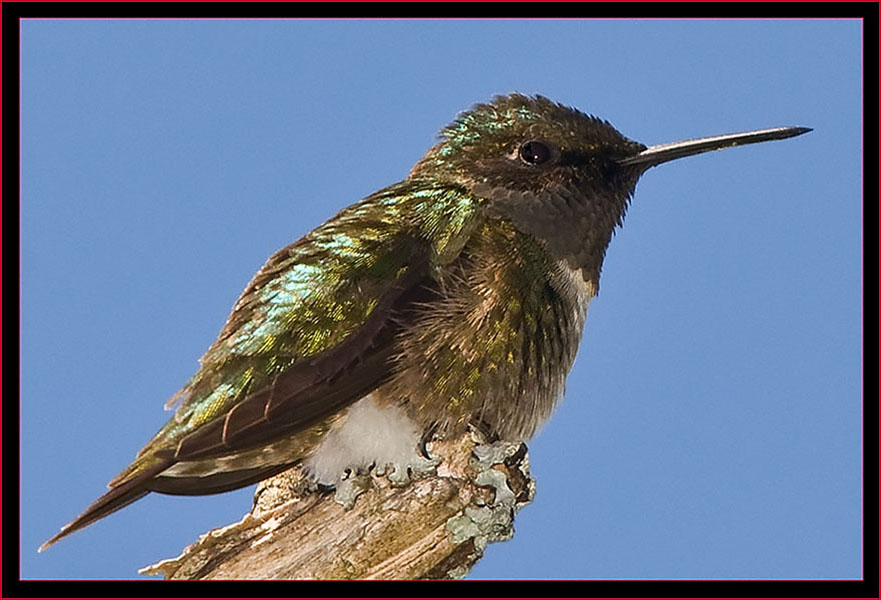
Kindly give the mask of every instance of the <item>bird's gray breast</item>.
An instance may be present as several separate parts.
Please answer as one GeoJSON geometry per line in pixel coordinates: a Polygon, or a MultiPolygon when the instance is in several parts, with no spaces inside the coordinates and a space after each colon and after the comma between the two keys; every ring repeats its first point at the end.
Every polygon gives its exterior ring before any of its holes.
{"type": "Polygon", "coordinates": [[[488,200],[487,209],[489,215],[508,219],[519,230],[543,241],[554,259],[563,260],[573,269],[581,270],[585,280],[591,280],[597,283],[604,255],[615,227],[620,224],[629,195],[621,196],[605,189],[584,189],[571,185],[558,185],[540,191],[516,190],[479,184],[473,188],[474,193],[488,200]]]}

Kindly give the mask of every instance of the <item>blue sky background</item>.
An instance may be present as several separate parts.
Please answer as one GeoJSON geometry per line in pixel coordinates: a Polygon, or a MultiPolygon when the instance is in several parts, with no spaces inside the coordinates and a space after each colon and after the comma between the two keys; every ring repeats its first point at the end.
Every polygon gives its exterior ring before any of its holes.
{"type": "Polygon", "coordinates": [[[38,555],[35,548],[88,505],[170,415],[161,406],[192,374],[245,284],[268,256],[365,195],[401,179],[458,111],[503,92],[539,93],[607,119],[628,136],[648,144],[782,125],[808,125],[816,131],[798,138],[699,156],[653,169],[642,178],[623,229],[613,239],[565,399],[529,448],[538,496],[518,516],[513,540],[490,546],[471,578],[859,578],[861,574],[861,210],[861,22],[853,20],[632,20],[564,21],[30,20],[22,23],[21,374],[21,577],[26,578],[135,578],[139,567],[176,555],[202,532],[236,521],[250,508],[252,488],[210,497],[150,496],[38,555]]]}

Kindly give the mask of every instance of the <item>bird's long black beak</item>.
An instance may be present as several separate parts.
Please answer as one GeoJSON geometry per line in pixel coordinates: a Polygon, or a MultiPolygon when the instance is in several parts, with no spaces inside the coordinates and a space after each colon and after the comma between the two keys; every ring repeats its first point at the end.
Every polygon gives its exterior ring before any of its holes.
{"type": "Polygon", "coordinates": [[[618,164],[625,166],[634,165],[643,165],[646,169],[669,161],[710,151],[718,150],[730,147],[793,137],[812,131],[810,127],[780,127],[769,129],[716,136],[651,146],[633,156],[619,160],[618,164]]]}

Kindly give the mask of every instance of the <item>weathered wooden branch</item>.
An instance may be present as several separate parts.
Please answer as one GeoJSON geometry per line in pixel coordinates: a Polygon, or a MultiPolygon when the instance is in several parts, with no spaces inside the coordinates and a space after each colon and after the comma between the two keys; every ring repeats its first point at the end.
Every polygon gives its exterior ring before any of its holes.
{"type": "Polygon", "coordinates": [[[162,575],[169,579],[448,579],[464,577],[483,554],[487,543],[509,539],[513,534],[513,515],[533,498],[535,487],[529,473],[528,456],[525,444],[504,442],[484,443],[476,431],[455,440],[430,443],[431,456],[442,459],[434,474],[416,475],[410,484],[398,486],[376,472],[348,479],[334,491],[321,491],[296,468],[260,483],[256,491],[253,509],[240,522],[207,532],[175,558],[166,560],[140,570],[145,574],[162,575]]]}

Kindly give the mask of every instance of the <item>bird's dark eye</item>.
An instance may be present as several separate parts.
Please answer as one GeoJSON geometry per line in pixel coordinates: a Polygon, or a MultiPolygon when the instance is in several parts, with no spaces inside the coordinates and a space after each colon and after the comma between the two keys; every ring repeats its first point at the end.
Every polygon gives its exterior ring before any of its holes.
{"type": "Polygon", "coordinates": [[[531,165],[540,165],[549,162],[553,156],[553,152],[550,146],[545,142],[537,140],[531,140],[521,145],[519,151],[519,156],[522,161],[531,165]]]}

